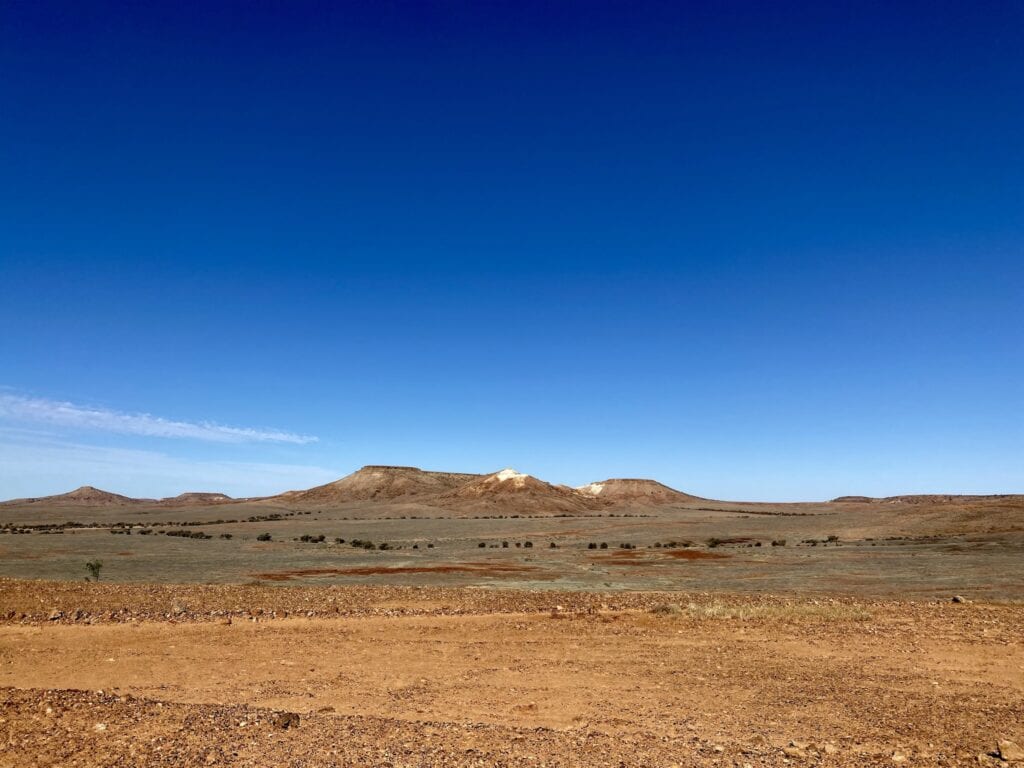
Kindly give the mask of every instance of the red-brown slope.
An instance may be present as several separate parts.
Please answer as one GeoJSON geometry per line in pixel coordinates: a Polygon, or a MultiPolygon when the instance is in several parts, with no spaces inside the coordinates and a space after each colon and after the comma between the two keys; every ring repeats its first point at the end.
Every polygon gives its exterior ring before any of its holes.
{"type": "Polygon", "coordinates": [[[339,480],[303,491],[283,495],[288,502],[327,503],[338,503],[373,500],[390,501],[415,498],[440,494],[480,477],[479,475],[470,474],[426,471],[412,467],[369,465],[339,480]]]}

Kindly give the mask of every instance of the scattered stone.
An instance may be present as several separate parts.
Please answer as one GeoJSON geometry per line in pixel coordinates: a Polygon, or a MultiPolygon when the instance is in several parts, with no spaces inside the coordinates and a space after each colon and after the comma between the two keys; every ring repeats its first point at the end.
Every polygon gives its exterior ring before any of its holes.
{"type": "Polygon", "coordinates": [[[300,722],[300,716],[296,713],[284,712],[286,713],[280,713],[274,718],[273,722],[274,726],[285,730],[292,727],[297,727],[300,722]]]}
{"type": "Polygon", "coordinates": [[[966,598],[960,595],[956,595],[952,597],[951,602],[961,604],[967,602],[966,598]]]}

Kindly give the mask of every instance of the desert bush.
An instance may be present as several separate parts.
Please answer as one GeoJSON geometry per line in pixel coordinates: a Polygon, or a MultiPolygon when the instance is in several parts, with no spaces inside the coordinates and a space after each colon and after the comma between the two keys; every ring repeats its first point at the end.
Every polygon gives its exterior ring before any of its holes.
{"type": "Polygon", "coordinates": [[[434,548],[434,544],[432,543],[428,543],[427,546],[427,548],[434,548]]]}
{"type": "Polygon", "coordinates": [[[588,549],[597,549],[597,544],[591,541],[588,545],[588,549]]]}
{"type": "Polygon", "coordinates": [[[827,537],[827,541],[831,543],[834,543],[839,541],[839,539],[838,535],[830,535],[827,537]]]}
{"type": "Polygon", "coordinates": [[[94,581],[100,581],[100,572],[103,567],[103,562],[97,559],[86,562],[85,567],[94,581]]]}
{"type": "Polygon", "coordinates": [[[509,546],[509,542],[507,541],[503,541],[501,544],[502,548],[508,548],[509,546]]]}
{"type": "Polygon", "coordinates": [[[480,542],[478,545],[479,548],[484,548],[486,547],[486,543],[484,542],[480,542]]]}
{"type": "Polygon", "coordinates": [[[786,546],[787,540],[785,539],[772,540],[771,545],[774,547],[782,547],[786,546]]]}
{"type": "Polygon", "coordinates": [[[551,542],[549,545],[550,550],[551,549],[553,549],[557,548],[557,544],[555,542],[551,542]]]}
{"type": "Polygon", "coordinates": [[[230,540],[234,536],[230,533],[221,533],[220,536],[221,539],[230,540]]]}
{"type": "Polygon", "coordinates": [[[708,548],[717,548],[723,543],[722,539],[715,537],[707,539],[706,544],[708,548]]]}
{"type": "Polygon", "coordinates": [[[271,541],[272,537],[270,533],[263,533],[257,536],[257,541],[265,542],[266,541],[271,541]]]}
{"type": "Polygon", "coordinates": [[[600,545],[600,549],[606,549],[609,547],[608,546],[607,542],[602,542],[600,545]]]}

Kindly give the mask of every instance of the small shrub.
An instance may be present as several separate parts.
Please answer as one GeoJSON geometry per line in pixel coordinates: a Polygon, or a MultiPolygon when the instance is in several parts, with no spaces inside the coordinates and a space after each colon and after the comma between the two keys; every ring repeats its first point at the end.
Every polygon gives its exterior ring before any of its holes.
{"type": "Polygon", "coordinates": [[[528,541],[524,542],[524,548],[531,548],[533,547],[533,543],[531,541],[528,541]]]}
{"type": "Polygon", "coordinates": [[[588,549],[593,550],[593,549],[597,549],[597,544],[593,542],[592,542],[588,544],[588,549]]]}
{"type": "Polygon", "coordinates": [[[720,546],[723,542],[720,538],[712,537],[707,540],[706,544],[708,548],[716,548],[720,546]]]}
{"type": "Polygon", "coordinates": [[[271,541],[272,537],[270,533],[263,533],[257,536],[257,540],[262,542],[271,541]]]}
{"type": "Polygon", "coordinates": [[[509,548],[509,542],[507,541],[503,541],[501,544],[502,548],[509,548]]]}
{"type": "Polygon", "coordinates": [[[100,572],[103,567],[103,562],[98,559],[89,561],[85,565],[85,567],[94,581],[100,581],[100,572]]]}
{"type": "Polygon", "coordinates": [[[486,543],[484,542],[480,542],[478,545],[479,548],[484,548],[486,547],[486,543]]]}
{"type": "Polygon", "coordinates": [[[550,550],[551,549],[553,549],[557,548],[557,544],[555,542],[551,542],[549,545],[550,550]]]}
{"type": "Polygon", "coordinates": [[[230,533],[221,533],[220,536],[221,539],[230,540],[234,536],[230,533]]]}
{"type": "Polygon", "coordinates": [[[600,549],[602,549],[603,550],[608,548],[608,546],[607,542],[602,542],[600,545],[600,549]]]}
{"type": "Polygon", "coordinates": [[[773,540],[770,544],[774,547],[785,547],[787,542],[786,539],[779,539],[777,540],[773,540]]]}

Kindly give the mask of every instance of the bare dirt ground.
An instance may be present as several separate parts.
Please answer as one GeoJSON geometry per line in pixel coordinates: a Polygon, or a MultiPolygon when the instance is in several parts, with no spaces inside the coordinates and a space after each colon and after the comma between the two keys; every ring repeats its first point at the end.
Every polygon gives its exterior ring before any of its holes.
{"type": "Polygon", "coordinates": [[[643,592],[556,592],[446,588],[136,585],[32,582],[0,580],[0,766],[336,766],[534,765],[738,766],[997,765],[1000,740],[1024,744],[1024,605],[1017,603],[837,599],[643,592]]]}

